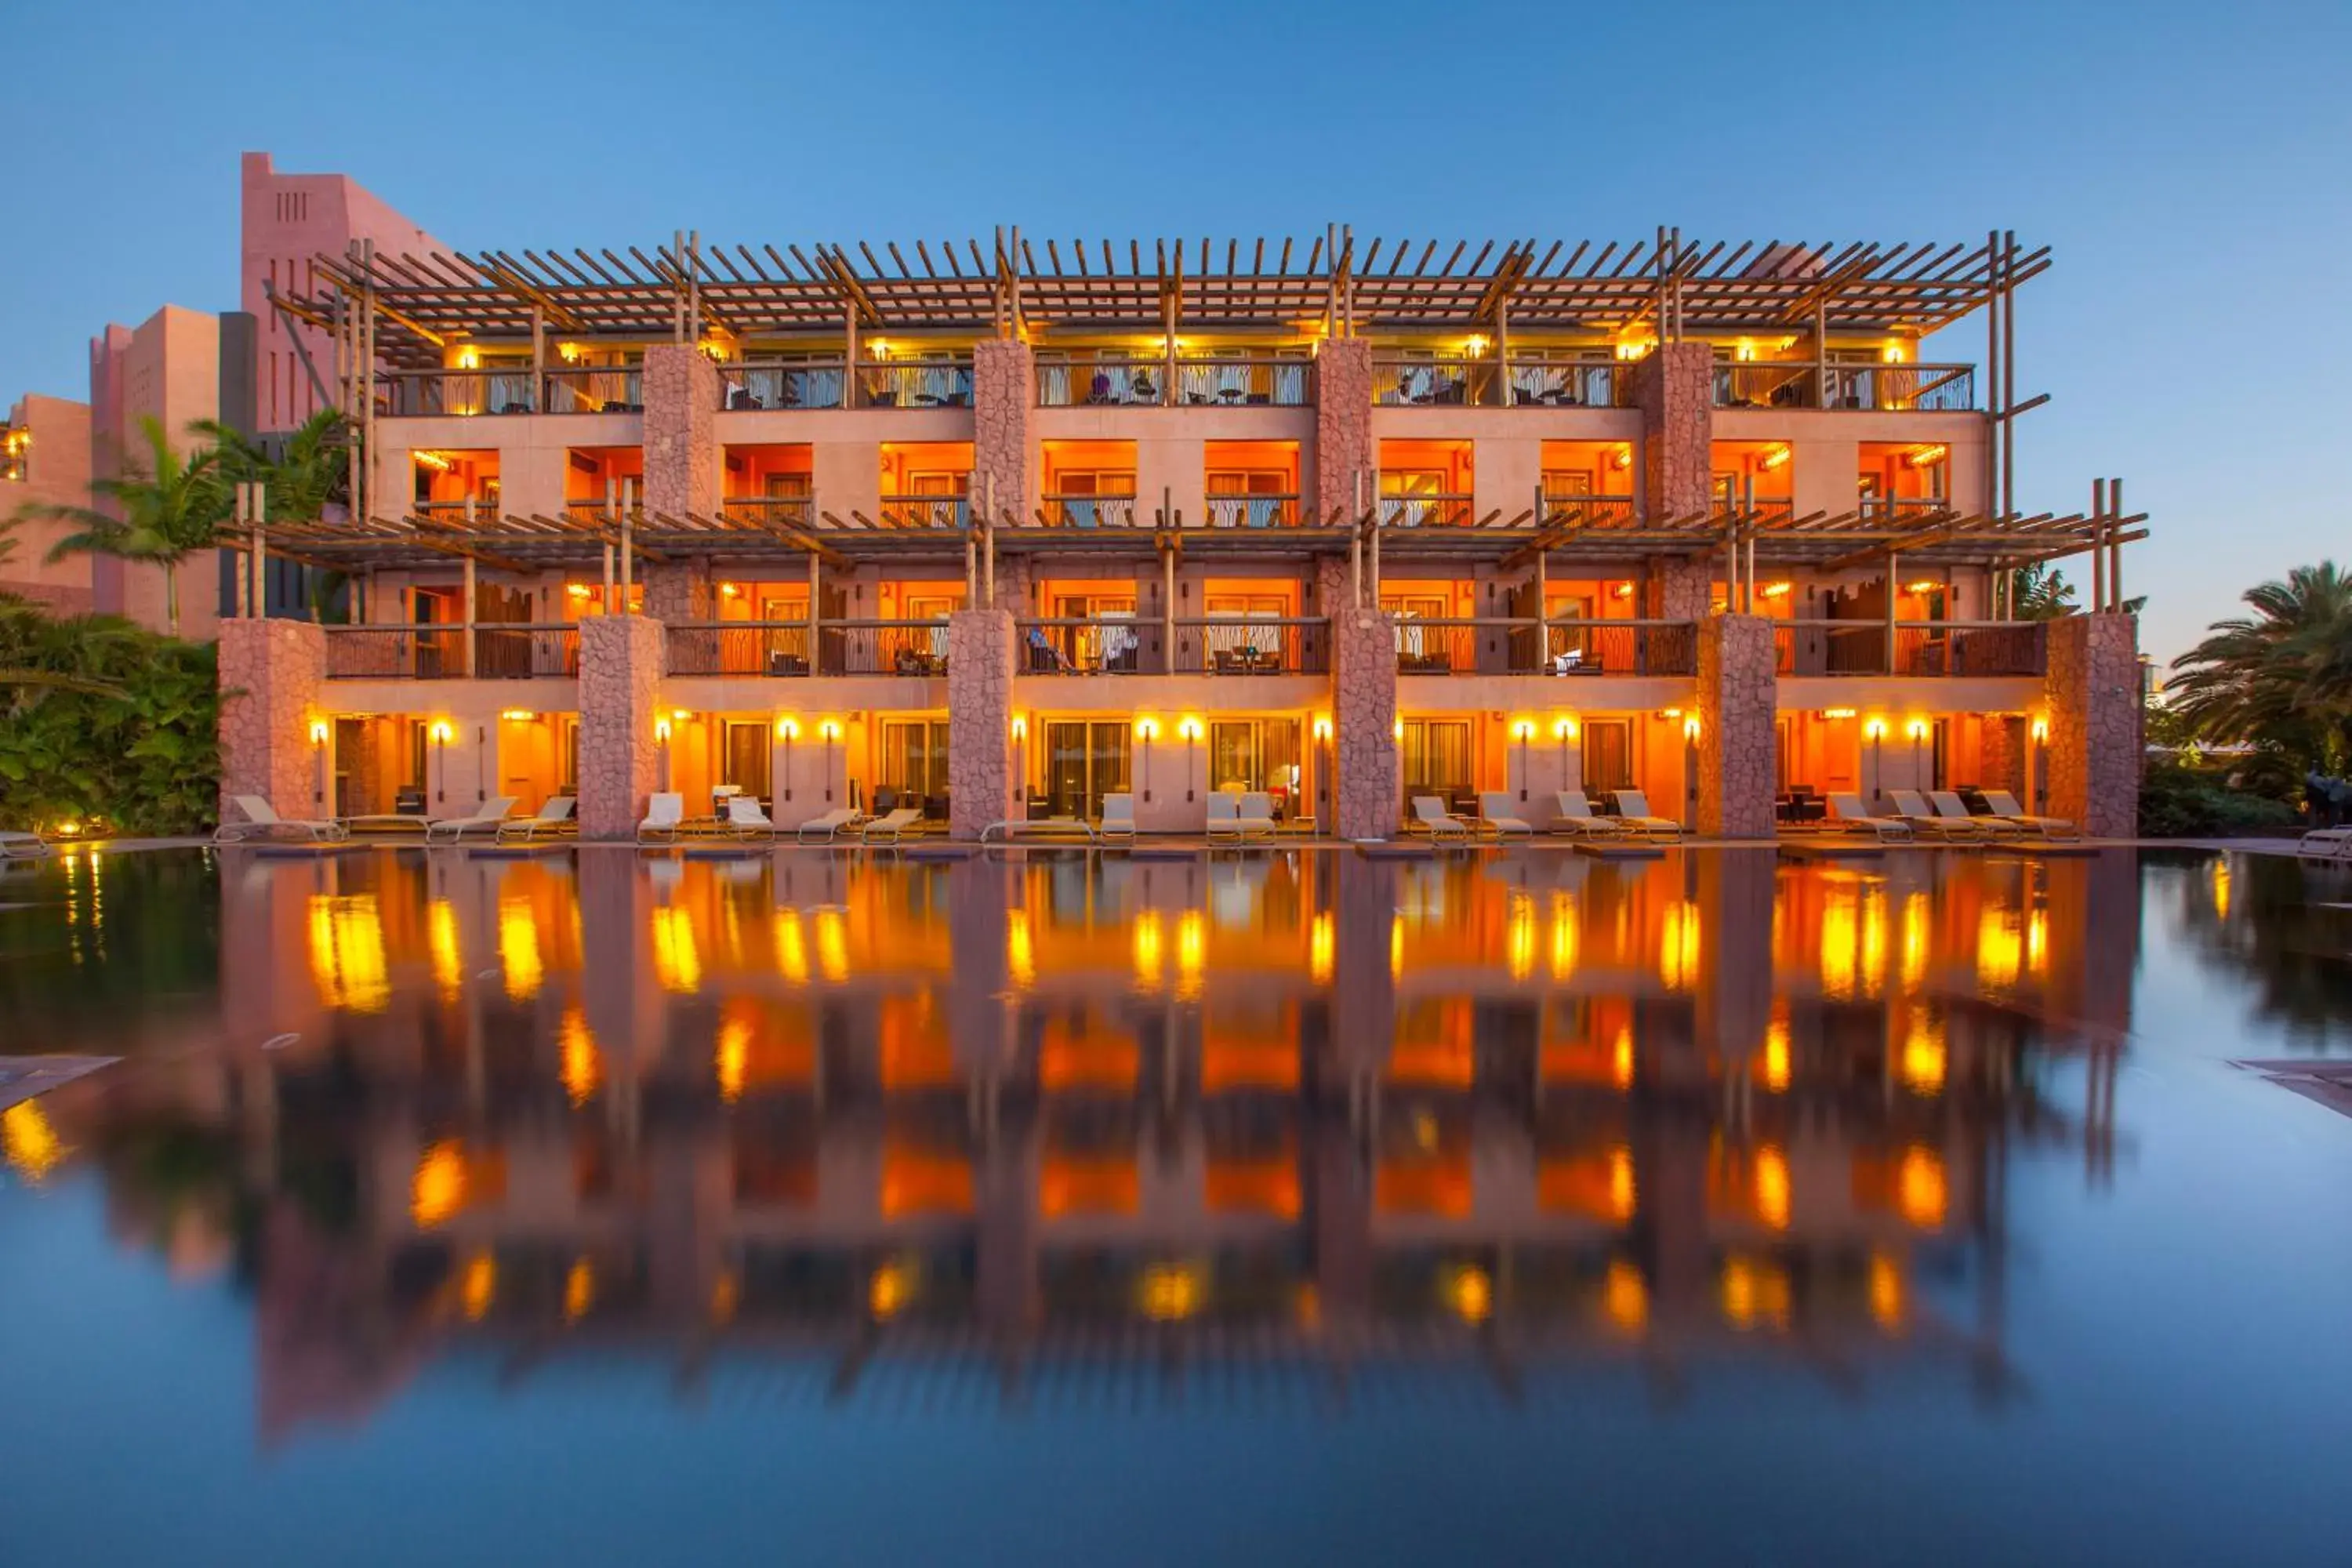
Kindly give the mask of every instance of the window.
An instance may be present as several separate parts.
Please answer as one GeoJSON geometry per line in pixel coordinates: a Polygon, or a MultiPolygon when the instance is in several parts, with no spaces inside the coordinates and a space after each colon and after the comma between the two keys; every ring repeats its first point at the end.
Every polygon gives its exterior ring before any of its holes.
{"type": "Polygon", "coordinates": [[[577,795],[580,734],[577,716],[567,716],[560,718],[560,736],[558,751],[560,776],[558,794],[577,795]]]}
{"type": "Polygon", "coordinates": [[[1582,784],[1588,796],[1603,797],[1608,791],[1635,787],[1632,763],[1632,727],[1629,720],[1587,720],[1583,725],[1582,784]]]}
{"type": "Polygon", "coordinates": [[[1268,792],[1295,802],[1302,787],[1298,721],[1292,719],[1213,721],[1210,726],[1210,786],[1211,792],[1268,792]]]}
{"type": "Polygon", "coordinates": [[[1103,795],[1129,790],[1131,738],[1129,725],[1123,721],[1055,721],[1045,724],[1045,795],[1049,816],[1099,817],[1103,795]]]}
{"type": "Polygon", "coordinates": [[[949,791],[948,754],[949,725],[945,720],[886,721],[883,726],[883,784],[901,793],[925,796],[944,796],[949,791]]]}
{"type": "Polygon", "coordinates": [[[771,740],[767,722],[730,721],[725,725],[721,783],[734,786],[748,795],[764,798],[770,794],[771,740]]]}
{"type": "Polygon", "coordinates": [[[1408,720],[1403,722],[1401,747],[1402,773],[1405,796],[1433,794],[1449,800],[1472,789],[1471,726],[1467,720],[1408,720]]]}

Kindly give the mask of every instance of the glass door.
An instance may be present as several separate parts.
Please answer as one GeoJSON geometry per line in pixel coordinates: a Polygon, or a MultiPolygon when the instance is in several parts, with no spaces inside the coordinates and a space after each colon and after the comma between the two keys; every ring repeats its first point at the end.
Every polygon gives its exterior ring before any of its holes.
{"type": "Polygon", "coordinates": [[[1129,789],[1130,731],[1124,721],[1059,721],[1045,724],[1046,754],[1045,792],[1049,815],[1055,816],[1099,817],[1103,795],[1129,789]]]}
{"type": "Polygon", "coordinates": [[[764,800],[770,794],[770,730],[766,721],[728,721],[725,726],[722,784],[735,786],[744,795],[764,800]]]}
{"type": "Polygon", "coordinates": [[[1582,785],[1589,798],[1605,805],[1608,791],[1633,787],[1630,721],[1621,720],[1587,720],[1582,730],[1582,785]]]}

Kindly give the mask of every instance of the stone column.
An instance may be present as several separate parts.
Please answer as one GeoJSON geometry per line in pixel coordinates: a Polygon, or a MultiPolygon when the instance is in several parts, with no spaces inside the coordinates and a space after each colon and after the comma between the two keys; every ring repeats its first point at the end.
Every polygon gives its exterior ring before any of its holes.
{"type": "Polygon", "coordinates": [[[643,506],[647,512],[708,515],[718,511],[721,489],[721,461],[715,426],[722,393],[717,366],[696,345],[673,343],[651,346],[645,353],[642,379],[646,412],[643,416],[643,506]]]}
{"type": "Polygon", "coordinates": [[[950,733],[950,829],[953,838],[975,838],[991,823],[1013,817],[1015,787],[1010,730],[1015,642],[1012,610],[974,608],[955,612],[949,616],[948,694],[950,733]]]}
{"type": "Polygon", "coordinates": [[[243,821],[231,804],[235,795],[260,795],[283,817],[310,819],[331,814],[331,804],[325,801],[325,752],[310,739],[311,723],[326,721],[320,703],[325,677],[325,632],[314,624],[281,619],[236,618],[220,623],[217,650],[220,761],[219,809],[223,822],[243,821]]]}
{"type": "Polygon", "coordinates": [[[2026,721],[2022,716],[2005,714],[1984,714],[1980,727],[1979,759],[1976,783],[1982,788],[2010,790],[2022,802],[2026,799],[2024,769],[2026,721]]]}
{"type": "Polygon", "coordinates": [[[976,509],[993,498],[992,523],[1007,513],[1026,521],[1035,500],[1032,478],[1038,457],[1031,431],[1035,403],[1034,356],[1029,345],[1016,340],[1003,339],[981,342],[974,346],[974,448],[971,501],[976,509]]]}
{"type": "Polygon", "coordinates": [[[1371,343],[1366,339],[1333,339],[1322,343],[1316,367],[1317,437],[1314,458],[1316,521],[1328,521],[1336,515],[1350,521],[1357,515],[1356,476],[1360,470],[1368,473],[1367,494],[1377,490],[1378,451],[1371,437],[1373,379],[1371,343]]]}
{"type": "Polygon", "coordinates": [[[644,588],[642,607],[645,617],[682,626],[715,621],[717,616],[714,585],[707,558],[690,558],[656,563],[641,563],[639,569],[644,588]]]}
{"type": "MultiPolygon", "coordinates": [[[[1706,512],[1712,509],[1711,426],[1713,380],[1712,350],[1706,343],[1665,343],[1632,367],[1633,402],[1642,417],[1641,462],[1643,479],[1641,511],[1645,521],[1655,522],[1706,512]]],[[[1698,620],[1709,614],[1714,565],[1710,558],[1665,557],[1654,561],[1646,613],[1657,618],[1698,620]]]]}
{"type": "Polygon", "coordinates": [[[665,652],[663,622],[649,617],[622,615],[587,617],[580,625],[578,814],[581,837],[594,840],[633,839],[658,779],[658,750],[655,733],[665,652]]]}
{"type": "Polygon", "coordinates": [[[1697,634],[1697,814],[1696,831],[1710,837],[1769,838],[1774,833],[1777,675],[1771,621],[1767,617],[1724,615],[1701,620],[1697,634]]]}
{"type": "Polygon", "coordinates": [[[2045,692],[2050,729],[2046,761],[2050,816],[2074,821],[2087,836],[2126,838],[2137,832],[2137,797],[2140,781],[2143,715],[2135,617],[2114,611],[2074,616],[2048,623],[2045,692]]]}
{"type": "Polygon", "coordinates": [[[1395,729],[1397,715],[1396,644],[1392,616],[1376,610],[1342,606],[1332,612],[1334,803],[1332,831],[1346,838],[1387,838],[1396,834],[1402,813],[1400,761],[1395,729]]]}

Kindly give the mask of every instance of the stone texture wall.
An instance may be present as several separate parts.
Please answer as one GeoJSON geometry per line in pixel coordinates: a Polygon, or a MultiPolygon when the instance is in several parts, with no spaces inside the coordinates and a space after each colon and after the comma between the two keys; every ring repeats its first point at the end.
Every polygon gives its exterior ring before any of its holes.
{"type": "Polygon", "coordinates": [[[639,563],[644,592],[642,605],[644,616],[666,623],[687,624],[716,620],[717,615],[714,578],[707,557],[639,563]]]}
{"type": "Polygon", "coordinates": [[[2025,718],[2016,715],[1987,714],[1980,727],[1979,761],[1975,781],[1980,787],[2011,790],[2021,802],[2027,798],[2024,793],[2025,718]]]}
{"type": "Polygon", "coordinates": [[[1394,727],[1397,715],[1396,644],[1392,617],[1375,610],[1341,608],[1333,613],[1334,831],[1347,838],[1386,838],[1396,833],[1401,815],[1401,769],[1394,727]]]}
{"type": "Polygon", "coordinates": [[[975,506],[983,504],[992,482],[995,513],[1027,519],[1034,501],[1029,477],[1036,457],[1032,432],[1034,405],[1034,355],[1027,343],[1009,339],[981,342],[974,346],[974,449],[971,493],[975,506]]]}
{"type": "Polygon", "coordinates": [[[1756,616],[1720,616],[1700,622],[1697,644],[1697,711],[1701,728],[1697,746],[1697,831],[1705,836],[1733,838],[1770,837],[1774,832],[1777,676],[1770,620],[1756,616]]]}
{"type": "Polygon", "coordinates": [[[1317,364],[1317,434],[1314,458],[1317,520],[1327,521],[1336,514],[1352,519],[1356,511],[1356,476],[1360,469],[1377,474],[1377,450],[1371,437],[1372,384],[1372,349],[1369,339],[1332,339],[1322,343],[1317,364]]]}
{"type": "Polygon", "coordinates": [[[961,610],[950,615],[948,664],[950,832],[956,838],[975,838],[990,823],[1013,817],[1015,785],[1010,730],[1015,647],[1013,612],[1002,608],[961,610]]]}
{"type": "Polygon", "coordinates": [[[2092,837],[2126,837],[2137,832],[2137,799],[2140,775],[2143,718],[2135,617],[2106,612],[2071,616],[2049,624],[2045,697],[2051,719],[2046,763],[2049,815],[2074,821],[2092,837]]]}
{"type": "Polygon", "coordinates": [[[1705,342],[1665,343],[1633,366],[1633,399],[1641,415],[1644,511],[1651,521],[1660,521],[1707,510],[1711,503],[1712,348],[1705,342]]]}
{"type": "Polygon", "coordinates": [[[655,732],[664,658],[664,626],[659,620],[641,616],[589,616],[580,624],[579,822],[583,838],[611,840],[634,838],[658,776],[658,749],[655,732]]]}
{"type": "Polygon", "coordinates": [[[229,803],[235,795],[263,796],[284,818],[310,818],[331,814],[331,803],[321,800],[321,754],[310,739],[310,723],[324,717],[320,704],[325,671],[325,632],[318,625],[284,619],[234,618],[219,624],[218,660],[221,821],[244,820],[229,803]]]}
{"type": "Polygon", "coordinates": [[[1034,614],[1037,608],[1034,601],[1034,558],[1027,555],[1009,556],[1000,550],[995,560],[996,592],[995,606],[1019,616],[1034,614]]]}
{"type": "Polygon", "coordinates": [[[1646,613],[1654,618],[1701,621],[1711,615],[1716,558],[1704,554],[1693,557],[1658,557],[1650,561],[1646,613]]]}
{"type": "Polygon", "coordinates": [[[675,515],[716,513],[721,494],[720,458],[715,423],[722,392],[717,366],[696,345],[658,343],[646,350],[642,376],[645,401],[643,505],[646,510],[675,515]]]}

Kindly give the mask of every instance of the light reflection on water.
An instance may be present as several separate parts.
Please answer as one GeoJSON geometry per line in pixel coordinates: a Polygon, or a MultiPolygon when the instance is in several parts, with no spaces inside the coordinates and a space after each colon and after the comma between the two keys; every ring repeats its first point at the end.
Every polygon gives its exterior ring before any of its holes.
{"type": "MultiPolygon", "coordinates": [[[[218,888],[217,997],[185,1013],[188,1040],[47,1100],[39,1131],[10,1122],[9,1156],[55,1191],[78,1170],[101,1182],[116,1232],[144,1239],[182,1279],[229,1282],[250,1313],[254,1436],[268,1451],[418,1404],[443,1430],[483,1418],[446,1405],[450,1377],[520,1401],[614,1358],[660,1371],[674,1441],[732,1393],[843,1426],[917,1411],[989,1424],[1068,1418],[1313,1421],[1318,1431],[1592,1411],[1684,1411],[1719,1389],[1749,1411],[1816,1421],[1818,1395],[2031,1428],[2063,1379],[2035,1342],[2049,1308],[2032,1220],[2129,1190],[2148,1142],[2131,1089],[2149,1077],[2149,1121],[2184,1113],[2177,1058],[2269,1055],[2327,1045],[2352,1010],[2340,969],[2313,956],[2329,920],[2276,863],[1914,854],[1796,868],[1746,851],[1613,864],[1549,853],[1394,863],[1308,852],[1151,863],[1075,854],[913,866],[817,854],[722,864],[603,854],[510,862],[392,852],[316,861],[228,859],[218,888]],[[2143,942],[2230,1026],[2184,1047],[2179,1017],[2134,1017],[2143,942]]],[[[2347,1130],[2281,1095],[2242,1104],[2325,1141],[2347,1130]]]]}

